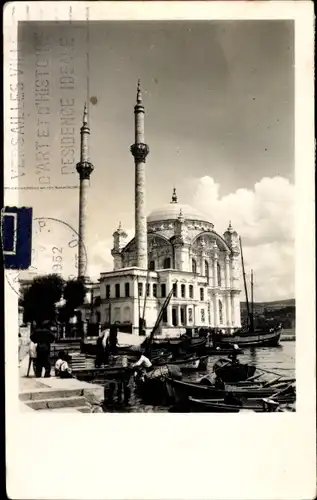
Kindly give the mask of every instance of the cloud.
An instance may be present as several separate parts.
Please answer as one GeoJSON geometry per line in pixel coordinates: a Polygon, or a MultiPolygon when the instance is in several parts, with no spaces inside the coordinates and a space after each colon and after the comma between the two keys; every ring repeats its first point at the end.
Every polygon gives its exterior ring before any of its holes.
{"type": "Polygon", "coordinates": [[[265,177],[255,184],[253,189],[238,189],[236,192],[220,197],[220,186],[209,175],[192,181],[192,197],[191,204],[207,216],[215,225],[215,230],[220,233],[224,232],[228,225],[229,219],[242,238],[246,270],[254,269],[256,282],[255,291],[255,300],[276,300],[294,297],[294,186],[285,178],[278,176],[271,178],[265,177]]]}

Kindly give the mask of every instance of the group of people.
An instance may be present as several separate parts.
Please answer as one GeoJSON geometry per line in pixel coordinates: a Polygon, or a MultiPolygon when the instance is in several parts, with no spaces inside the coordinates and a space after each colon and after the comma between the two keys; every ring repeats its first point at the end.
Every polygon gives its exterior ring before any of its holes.
{"type": "MultiPolygon", "coordinates": [[[[35,377],[40,378],[44,369],[44,377],[47,378],[51,377],[51,344],[55,339],[50,327],[50,321],[46,321],[38,323],[30,337],[29,354],[29,364],[27,374],[29,376],[31,366],[32,366],[35,377]]],[[[58,376],[62,378],[66,378],[73,377],[69,365],[69,355],[63,351],[58,352],[58,358],[55,364],[55,376],[58,376]]]]}

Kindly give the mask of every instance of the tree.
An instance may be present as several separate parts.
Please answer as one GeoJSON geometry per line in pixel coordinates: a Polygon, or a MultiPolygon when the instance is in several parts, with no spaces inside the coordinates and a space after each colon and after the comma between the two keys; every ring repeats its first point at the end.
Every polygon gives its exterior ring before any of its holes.
{"type": "Polygon", "coordinates": [[[75,309],[83,305],[87,290],[82,280],[80,278],[75,280],[68,280],[65,285],[63,293],[64,298],[66,302],[62,312],[61,313],[62,317],[66,320],[73,316],[75,309]]]}
{"type": "Polygon", "coordinates": [[[56,274],[50,274],[50,275],[35,277],[29,288],[26,289],[23,296],[23,306],[24,310],[23,319],[24,323],[37,322],[48,320],[52,321],[55,320],[56,314],[56,305],[61,299],[65,283],[62,277],[56,274]]]}

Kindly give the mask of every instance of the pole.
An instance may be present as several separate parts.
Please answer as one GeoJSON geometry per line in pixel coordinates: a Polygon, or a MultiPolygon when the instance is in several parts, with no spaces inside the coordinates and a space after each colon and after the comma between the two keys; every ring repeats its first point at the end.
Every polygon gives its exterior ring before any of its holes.
{"type": "Polygon", "coordinates": [[[145,289],[144,300],[143,309],[142,322],[144,325],[145,315],[146,306],[147,298],[147,290],[149,279],[149,274],[150,270],[148,269],[147,273],[145,289]]]}
{"type": "Polygon", "coordinates": [[[137,286],[138,304],[138,326],[139,336],[141,333],[141,312],[140,299],[139,282],[139,277],[137,276],[136,278],[137,282],[137,286]]]}
{"type": "Polygon", "coordinates": [[[91,291],[91,297],[90,312],[90,322],[92,322],[93,311],[93,307],[94,291],[92,286],[91,291]]]}
{"type": "Polygon", "coordinates": [[[249,327],[250,325],[250,311],[249,304],[247,287],[246,280],[245,272],[243,255],[242,246],[241,237],[239,237],[240,248],[241,254],[241,259],[243,275],[244,286],[246,301],[247,309],[248,319],[249,327]]]}
{"type": "Polygon", "coordinates": [[[251,322],[251,330],[254,331],[254,289],[253,272],[253,268],[251,271],[251,318],[250,316],[251,322]]]}
{"type": "Polygon", "coordinates": [[[159,313],[155,324],[152,330],[148,340],[147,349],[147,355],[149,356],[151,352],[151,345],[153,341],[154,336],[158,328],[163,316],[164,312],[167,308],[170,302],[173,292],[173,286],[165,300],[161,309],[159,313]]]}

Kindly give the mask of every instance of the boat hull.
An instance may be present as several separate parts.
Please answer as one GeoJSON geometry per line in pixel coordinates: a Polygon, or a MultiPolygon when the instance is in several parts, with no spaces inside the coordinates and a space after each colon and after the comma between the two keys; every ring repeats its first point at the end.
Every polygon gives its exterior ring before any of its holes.
{"type": "Polygon", "coordinates": [[[158,358],[158,362],[152,363],[156,366],[162,366],[166,364],[177,366],[184,372],[201,371],[206,371],[208,363],[208,355],[198,357],[191,357],[187,359],[173,360],[164,360],[160,361],[158,358]]]}
{"type": "Polygon", "coordinates": [[[198,400],[190,397],[188,402],[190,411],[199,412],[224,413],[238,413],[242,411],[263,412],[270,411],[268,407],[265,402],[261,400],[249,401],[240,405],[227,404],[223,401],[214,401],[198,400]]]}
{"type": "Polygon", "coordinates": [[[236,344],[239,348],[258,347],[275,347],[279,345],[280,335],[281,337],[281,331],[277,332],[269,332],[260,334],[244,335],[236,335],[228,337],[222,337],[220,343],[220,347],[224,348],[230,344],[236,344]]]}
{"type": "MultiPolygon", "coordinates": [[[[181,403],[188,400],[189,396],[198,399],[222,399],[230,392],[239,398],[260,398],[273,396],[278,391],[273,387],[266,388],[258,387],[240,387],[232,385],[230,386],[226,386],[225,389],[218,389],[213,386],[208,386],[176,380],[169,378],[166,381],[168,393],[169,393],[175,403],[181,403]]],[[[290,390],[290,399],[294,397],[290,390]]]]}
{"type": "Polygon", "coordinates": [[[253,376],[256,370],[256,367],[251,365],[238,363],[232,364],[234,363],[228,363],[224,365],[217,363],[214,366],[214,372],[223,382],[228,383],[233,383],[241,381],[244,381],[253,376]]]}
{"type": "Polygon", "coordinates": [[[114,366],[107,366],[103,368],[91,368],[75,370],[72,372],[74,377],[81,381],[86,381],[88,382],[94,380],[99,380],[103,381],[110,380],[121,380],[129,375],[126,368],[122,367],[114,366]]]}

